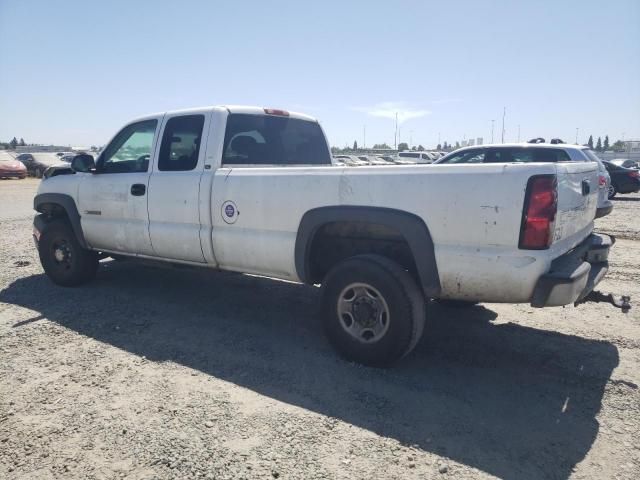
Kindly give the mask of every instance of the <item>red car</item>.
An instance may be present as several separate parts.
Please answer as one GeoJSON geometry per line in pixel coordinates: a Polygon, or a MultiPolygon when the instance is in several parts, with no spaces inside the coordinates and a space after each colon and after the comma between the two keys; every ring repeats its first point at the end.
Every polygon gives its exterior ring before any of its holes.
{"type": "Polygon", "coordinates": [[[13,158],[12,156],[5,152],[0,152],[0,178],[16,178],[23,179],[27,177],[27,169],[23,163],[13,158]]]}

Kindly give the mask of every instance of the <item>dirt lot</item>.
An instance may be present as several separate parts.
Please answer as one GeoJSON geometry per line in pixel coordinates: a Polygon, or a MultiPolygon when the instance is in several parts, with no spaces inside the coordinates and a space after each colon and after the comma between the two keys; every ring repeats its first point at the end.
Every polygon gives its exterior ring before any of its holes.
{"type": "MultiPolygon", "coordinates": [[[[487,304],[464,310],[429,306],[429,329],[416,351],[393,370],[375,370],[340,361],[324,339],[316,316],[317,291],[313,288],[244,275],[144,266],[130,262],[104,261],[95,283],[75,290],[56,287],[43,275],[31,238],[31,203],[38,181],[0,181],[0,478],[284,478],[505,478],[509,479],[640,478],[640,307],[626,315],[605,304],[538,310],[525,306],[487,304]]],[[[600,289],[640,297],[640,194],[617,199],[612,215],[597,222],[597,229],[617,235],[610,273],[600,289]]]]}

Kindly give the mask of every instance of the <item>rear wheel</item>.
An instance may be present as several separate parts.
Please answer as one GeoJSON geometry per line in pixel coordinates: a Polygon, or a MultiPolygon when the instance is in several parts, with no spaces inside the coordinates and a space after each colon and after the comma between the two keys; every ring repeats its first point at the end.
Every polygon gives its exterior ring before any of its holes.
{"type": "Polygon", "coordinates": [[[93,279],[97,273],[99,259],[97,253],[82,248],[69,224],[63,220],[54,220],[45,228],[40,238],[38,246],[40,261],[47,276],[55,283],[62,286],[77,286],[85,283],[93,279]]]}
{"type": "Polygon", "coordinates": [[[617,193],[617,191],[613,184],[610,184],[608,188],[608,199],[610,199],[614,198],[617,193]]]}
{"type": "Polygon", "coordinates": [[[425,300],[420,290],[409,273],[396,263],[384,257],[376,255],[360,255],[342,261],[329,272],[323,283],[323,319],[326,333],[331,343],[344,358],[367,365],[381,367],[389,366],[410,352],[418,342],[423,333],[425,321],[425,300]]]}

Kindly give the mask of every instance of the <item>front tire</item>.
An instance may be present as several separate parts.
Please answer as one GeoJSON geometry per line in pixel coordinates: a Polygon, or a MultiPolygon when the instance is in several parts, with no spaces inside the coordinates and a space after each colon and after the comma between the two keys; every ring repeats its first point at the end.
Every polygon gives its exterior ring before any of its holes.
{"type": "Polygon", "coordinates": [[[39,240],[38,251],[41,263],[46,274],[55,284],[68,287],[78,286],[88,282],[94,278],[98,269],[99,261],[97,253],[82,248],[69,224],[63,220],[54,220],[46,226],[39,240]]]}
{"type": "Polygon", "coordinates": [[[617,191],[614,185],[612,184],[610,184],[608,188],[608,199],[610,199],[614,198],[617,193],[617,191]]]}
{"type": "Polygon", "coordinates": [[[359,255],[344,260],[331,269],[323,283],[323,318],[325,331],[329,340],[339,354],[348,360],[375,367],[388,367],[412,351],[422,336],[426,314],[424,297],[411,275],[398,264],[384,257],[376,255],[359,255]]]}

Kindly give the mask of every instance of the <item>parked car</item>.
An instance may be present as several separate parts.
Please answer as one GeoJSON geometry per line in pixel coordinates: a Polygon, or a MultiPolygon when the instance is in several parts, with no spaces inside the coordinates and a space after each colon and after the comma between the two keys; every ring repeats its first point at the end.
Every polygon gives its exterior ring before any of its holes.
{"type": "Polygon", "coordinates": [[[23,153],[18,155],[16,159],[23,163],[27,170],[28,174],[37,178],[42,178],[46,169],[54,165],[61,163],[61,158],[54,154],[44,152],[46,153],[23,153]]]}
{"type": "Polygon", "coordinates": [[[370,165],[390,165],[392,164],[383,159],[376,156],[370,155],[362,155],[357,157],[360,159],[370,165]]]}
{"type": "Polygon", "coordinates": [[[432,155],[428,152],[422,151],[423,152],[413,151],[403,151],[398,153],[398,158],[404,160],[408,159],[413,161],[417,163],[426,163],[428,164],[433,163],[434,159],[432,155]]]}
{"type": "Polygon", "coordinates": [[[628,168],[636,169],[640,169],[640,163],[637,161],[630,159],[613,159],[609,161],[611,163],[621,167],[628,168]]]}
{"type": "Polygon", "coordinates": [[[610,176],[603,162],[592,149],[583,149],[582,152],[598,164],[599,174],[599,190],[597,218],[607,215],[613,210],[613,204],[609,197],[611,182],[610,176]]]}
{"type": "Polygon", "coordinates": [[[15,178],[22,179],[26,178],[27,174],[27,170],[25,166],[19,161],[7,152],[0,151],[0,178],[15,178]]]}
{"type": "MultiPolygon", "coordinates": [[[[438,165],[469,164],[540,163],[552,163],[557,164],[559,170],[570,172],[574,170],[574,165],[586,162],[594,162],[599,170],[600,159],[586,147],[577,145],[561,144],[551,144],[531,141],[527,143],[501,144],[465,147],[452,152],[434,163],[438,165]]],[[[590,183],[589,188],[598,192],[598,199],[595,217],[601,217],[610,213],[614,207],[606,197],[603,190],[606,186],[605,179],[601,179],[603,172],[599,172],[597,182],[590,183]]]]}
{"type": "Polygon", "coordinates": [[[333,158],[344,164],[348,166],[364,166],[368,165],[368,162],[361,160],[358,156],[352,155],[334,155],[333,158]]]}
{"type": "Polygon", "coordinates": [[[634,193],[640,191],[640,171],[635,169],[622,167],[607,161],[603,161],[603,163],[609,173],[611,180],[608,190],[608,198],[612,199],[618,194],[634,193]]]}
{"type": "MultiPolygon", "coordinates": [[[[100,258],[112,255],[258,274],[322,287],[323,325],[331,343],[345,358],[370,365],[387,366],[409,353],[423,336],[427,298],[530,304],[534,307],[561,306],[584,300],[606,274],[612,238],[592,232],[597,198],[598,165],[583,156],[567,162],[549,161],[512,165],[487,163],[460,169],[460,165],[333,168],[328,143],[317,120],[305,115],[270,109],[231,106],[209,107],[156,114],[133,120],[115,135],[95,162],[91,155],[76,155],[71,167],[41,181],[34,202],[34,237],[43,269],[52,281],[65,287],[88,283],[97,273],[100,258]]],[[[569,156],[564,148],[553,155],[569,156]]]]}

